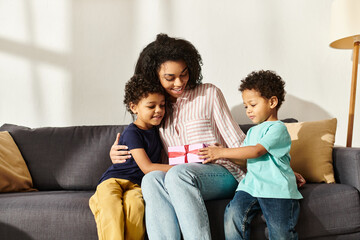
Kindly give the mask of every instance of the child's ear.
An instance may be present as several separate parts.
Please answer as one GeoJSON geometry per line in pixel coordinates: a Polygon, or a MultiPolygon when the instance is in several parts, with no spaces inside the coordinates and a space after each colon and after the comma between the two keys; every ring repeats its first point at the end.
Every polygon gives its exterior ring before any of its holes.
{"type": "Polygon", "coordinates": [[[278,98],[276,96],[272,96],[269,101],[270,103],[270,108],[274,109],[275,108],[277,107],[278,103],[278,98]]]}
{"type": "Polygon", "coordinates": [[[137,105],[131,102],[130,102],[129,106],[130,108],[133,113],[133,114],[137,114],[137,105]]]}

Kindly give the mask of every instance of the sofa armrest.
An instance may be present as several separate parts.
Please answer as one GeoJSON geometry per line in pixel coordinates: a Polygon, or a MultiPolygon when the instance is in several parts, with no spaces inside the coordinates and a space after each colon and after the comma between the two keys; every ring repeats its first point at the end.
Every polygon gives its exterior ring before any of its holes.
{"type": "Polygon", "coordinates": [[[334,147],[333,152],[333,162],[335,177],[336,182],[338,183],[350,185],[354,187],[360,192],[360,148],[334,147]]]}

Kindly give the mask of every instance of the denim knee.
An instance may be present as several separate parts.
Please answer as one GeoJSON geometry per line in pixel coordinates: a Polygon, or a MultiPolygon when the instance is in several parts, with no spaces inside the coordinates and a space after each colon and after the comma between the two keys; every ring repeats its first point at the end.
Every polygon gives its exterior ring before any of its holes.
{"type": "Polygon", "coordinates": [[[239,213],[237,207],[233,207],[233,206],[230,201],[230,203],[226,206],[224,214],[224,224],[226,225],[233,224],[234,220],[239,218],[239,213]]]}
{"type": "Polygon", "coordinates": [[[225,236],[227,240],[233,240],[246,239],[244,235],[245,235],[247,226],[246,225],[248,224],[244,218],[244,216],[239,212],[239,208],[230,202],[227,206],[225,210],[224,217],[224,228],[225,236]]]}
{"type": "Polygon", "coordinates": [[[185,164],[181,164],[183,165],[178,165],[170,169],[167,173],[165,179],[165,185],[166,185],[168,189],[178,189],[179,185],[183,185],[184,183],[193,185],[193,179],[194,179],[189,168],[190,167],[185,164]]]}
{"type": "MultiPolygon", "coordinates": [[[[236,225],[235,223],[239,216],[238,216],[239,214],[236,208],[233,208],[231,204],[230,203],[226,206],[224,214],[224,227],[225,235],[228,236],[232,236],[234,235],[233,231],[237,232],[235,227],[236,225]]],[[[230,239],[232,239],[231,237],[230,239]]]]}
{"type": "Polygon", "coordinates": [[[143,177],[141,185],[142,192],[144,196],[149,192],[150,194],[153,193],[161,186],[163,185],[164,178],[166,173],[162,171],[153,171],[149,173],[148,173],[143,177]]]}

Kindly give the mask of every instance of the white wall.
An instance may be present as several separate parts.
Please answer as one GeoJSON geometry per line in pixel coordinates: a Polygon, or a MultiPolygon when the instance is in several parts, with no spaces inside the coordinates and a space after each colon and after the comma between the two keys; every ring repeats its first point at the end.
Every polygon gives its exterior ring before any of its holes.
{"type": "MultiPolygon", "coordinates": [[[[237,90],[240,80],[253,70],[274,69],[286,82],[287,98],[280,112],[280,118],[293,117],[301,121],[311,121],[336,117],[338,121],[336,144],[345,146],[351,75],[351,50],[338,50],[329,48],[331,0],[226,0],[220,1],[198,0],[58,0],[54,1],[40,0],[0,0],[0,124],[11,123],[32,127],[110,124],[125,124],[132,120],[122,104],[124,84],[131,77],[138,54],[144,46],[155,39],[156,34],[162,32],[189,40],[196,46],[202,55],[204,82],[211,82],[221,88],[236,120],[240,123],[248,123],[241,102],[241,95],[237,90]]],[[[360,102],[357,102],[354,131],[353,146],[360,147],[360,102]]]]}

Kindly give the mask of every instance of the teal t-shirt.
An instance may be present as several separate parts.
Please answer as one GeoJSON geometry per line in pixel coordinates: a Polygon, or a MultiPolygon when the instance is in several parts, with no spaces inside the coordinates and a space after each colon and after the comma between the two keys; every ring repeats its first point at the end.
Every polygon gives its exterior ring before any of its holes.
{"type": "Polygon", "coordinates": [[[291,139],[286,127],[281,121],[266,121],[249,129],[243,146],[254,146],[260,143],[268,152],[261,157],[253,159],[247,159],[247,172],[245,178],[240,182],[236,191],[242,190],[248,193],[254,197],[268,198],[301,199],[302,196],[298,190],[295,176],[290,166],[290,155],[291,139]]]}

